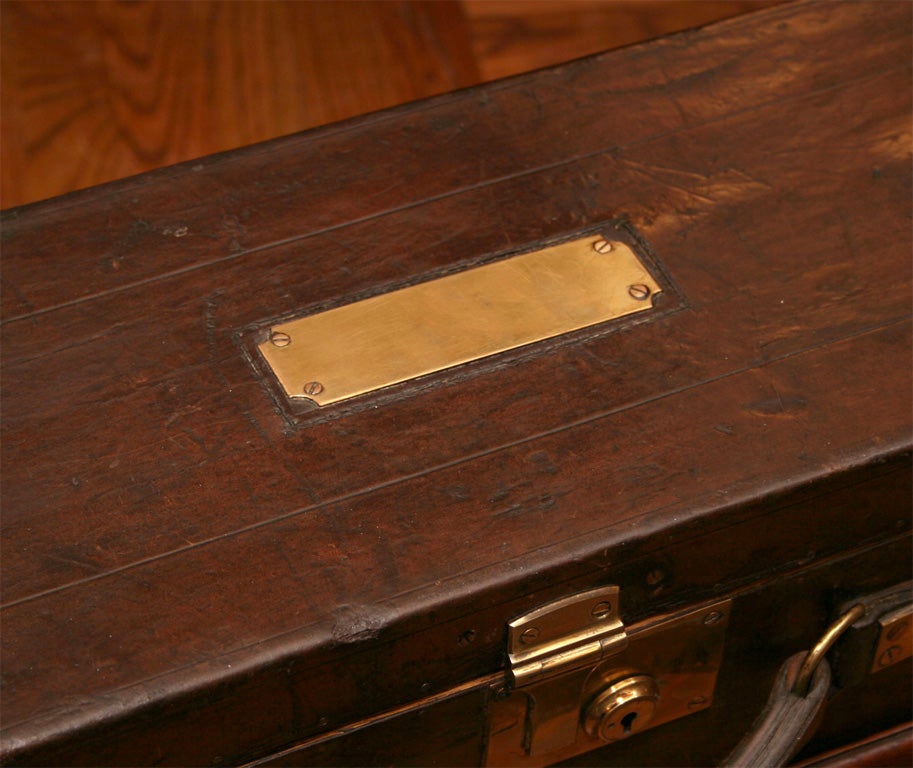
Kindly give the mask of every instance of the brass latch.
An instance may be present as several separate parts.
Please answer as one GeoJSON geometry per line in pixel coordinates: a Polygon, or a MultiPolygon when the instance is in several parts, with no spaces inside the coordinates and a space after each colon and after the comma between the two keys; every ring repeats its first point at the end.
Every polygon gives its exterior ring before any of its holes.
{"type": "Polygon", "coordinates": [[[618,616],[619,588],[612,586],[593,590],[554,602],[533,611],[509,623],[509,670],[514,686],[526,686],[545,679],[554,674],[568,672],[583,666],[598,663],[603,657],[621,650],[628,644],[624,627],[618,616]]]}
{"type": "Polygon", "coordinates": [[[620,618],[619,587],[607,586],[551,602],[508,623],[508,667],[505,682],[492,685],[491,692],[487,765],[527,766],[551,764],[708,707],[714,693],[731,602],[727,600],[643,621],[626,628],[620,618]]]}

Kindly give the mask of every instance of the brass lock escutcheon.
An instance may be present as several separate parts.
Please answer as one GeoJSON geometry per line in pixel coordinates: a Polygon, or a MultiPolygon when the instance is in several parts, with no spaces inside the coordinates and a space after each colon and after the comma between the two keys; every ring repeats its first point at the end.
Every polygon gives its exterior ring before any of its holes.
{"type": "Polygon", "coordinates": [[[616,741],[645,729],[651,721],[659,698],[659,687],[654,678],[649,675],[635,673],[626,675],[616,682],[610,684],[594,697],[585,708],[583,722],[587,735],[605,742],[616,741]]]}
{"type": "Polygon", "coordinates": [[[606,586],[554,601],[508,623],[508,668],[505,682],[492,685],[491,692],[487,765],[528,766],[554,763],[709,707],[712,701],[731,604],[730,600],[713,602],[686,611],[660,616],[626,627],[621,620],[619,587],[606,586]]]}

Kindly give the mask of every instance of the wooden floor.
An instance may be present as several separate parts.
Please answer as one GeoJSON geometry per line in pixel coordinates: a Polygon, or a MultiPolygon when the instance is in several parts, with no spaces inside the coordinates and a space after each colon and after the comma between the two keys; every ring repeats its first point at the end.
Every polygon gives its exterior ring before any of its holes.
{"type": "Polygon", "coordinates": [[[756,0],[691,2],[662,0],[436,0],[369,2],[264,2],[213,0],[119,3],[97,0],[1,0],[0,15],[0,207],[7,208],[183,160],[252,143],[427,96],[548,65],[743,13],[774,2],[756,0]]]}

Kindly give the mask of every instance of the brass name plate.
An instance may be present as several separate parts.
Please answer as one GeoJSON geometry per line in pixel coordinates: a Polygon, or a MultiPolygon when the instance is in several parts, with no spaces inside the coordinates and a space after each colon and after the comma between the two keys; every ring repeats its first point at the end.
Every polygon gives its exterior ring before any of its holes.
{"type": "Polygon", "coordinates": [[[513,257],[273,326],[268,339],[258,347],[289,398],[308,398],[322,406],[448,368],[651,308],[653,296],[662,289],[628,245],[593,235],[513,257]]]}

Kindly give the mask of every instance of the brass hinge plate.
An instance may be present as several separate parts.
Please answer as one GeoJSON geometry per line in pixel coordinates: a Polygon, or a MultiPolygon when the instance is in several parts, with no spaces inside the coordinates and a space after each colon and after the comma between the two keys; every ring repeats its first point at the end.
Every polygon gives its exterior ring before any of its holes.
{"type": "Polygon", "coordinates": [[[593,665],[605,656],[623,649],[627,642],[625,630],[618,614],[619,587],[610,586],[592,590],[550,603],[509,623],[508,652],[509,671],[514,687],[524,686],[545,679],[554,674],[563,673],[587,664],[593,665]]]}
{"type": "Polygon", "coordinates": [[[267,339],[257,347],[289,399],[308,399],[323,406],[438,371],[652,308],[652,298],[662,289],[628,244],[593,235],[509,258],[273,326],[267,339]]]}

